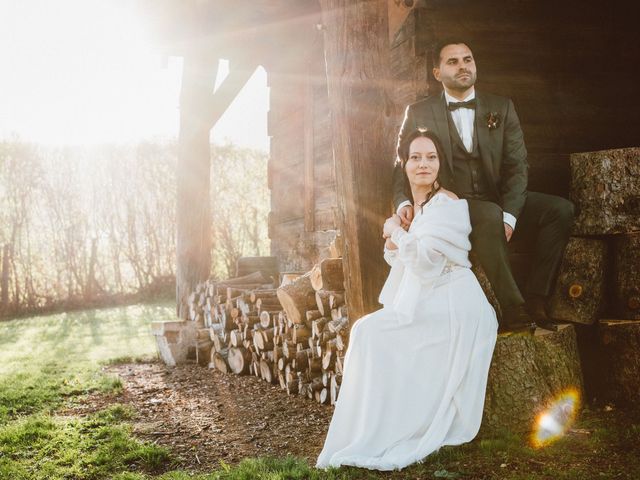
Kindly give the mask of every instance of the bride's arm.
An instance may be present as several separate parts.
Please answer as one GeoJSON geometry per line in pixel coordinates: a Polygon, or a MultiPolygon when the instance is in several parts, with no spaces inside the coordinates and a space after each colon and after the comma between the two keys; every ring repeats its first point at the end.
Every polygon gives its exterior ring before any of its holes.
{"type": "Polygon", "coordinates": [[[400,261],[406,266],[411,268],[418,274],[423,274],[428,277],[432,275],[432,270],[441,265],[444,261],[444,256],[438,251],[434,247],[431,237],[428,235],[420,235],[415,232],[405,232],[401,227],[393,231],[390,238],[391,242],[398,247],[395,253],[394,260],[400,261]]]}
{"type": "Polygon", "coordinates": [[[384,249],[384,258],[387,263],[392,267],[394,262],[397,257],[398,249],[396,245],[392,242],[390,238],[387,238],[385,242],[384,249]]]}
{"type": "Polygon", "coordinates": [[[387,263],[392,267],[397,255],[397,245],[391,241],[390,236],[391,232],[398,226],[401,225],[398,215],[394,215],[386,220],[383,229],[383,238],[385,239],[384,252],[384,258],[387,263]]]}
{"type": "Polygon", "coordinates": [[[469,236],[471,230],[467,201],[447,201],[440,205],[433,205],[414,221],[414,228],[409,232],[396,228],[391,234],[391,239],[398,247],[397,261],[401,261],[419,275],[430,277],[434,274],[439,274],[438,269],[442,267],[447,260],[458,265],[469,266],[468,253],[471,247],[469,236]]]}

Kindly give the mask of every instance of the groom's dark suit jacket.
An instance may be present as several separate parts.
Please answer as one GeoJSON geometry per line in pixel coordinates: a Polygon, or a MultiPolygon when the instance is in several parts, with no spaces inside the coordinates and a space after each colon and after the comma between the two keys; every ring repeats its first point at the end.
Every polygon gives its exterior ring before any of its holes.
{"type": "MultiPolygon", "coordinates": [[[[512,101],[504,97],[476,91],[475,132],[479,151],[486,180],[491,192],[487,192],[492,199],[496,199],[502,209],[517,218],[521,212],[525,203],[528,173],[527,153],[519,120],[512,101]],[[498,119],[496,128],[489,128],[489,114],[498,119]]],[[[438,136],[444,150],[440,163],[439,177],[443,186],[463,197],[454,177],[452,147],[447,107],[443,92],[426,98],[407,107],[404,120],[398,138],[398,146],[406,134],[418,128],[426,128],[435,132],[438,136]]],[[[401,167],[397,163],[393,176],[394,204],[397,209],[399,204],[408,199],[404,193],[405,177],[401,167]]]]}

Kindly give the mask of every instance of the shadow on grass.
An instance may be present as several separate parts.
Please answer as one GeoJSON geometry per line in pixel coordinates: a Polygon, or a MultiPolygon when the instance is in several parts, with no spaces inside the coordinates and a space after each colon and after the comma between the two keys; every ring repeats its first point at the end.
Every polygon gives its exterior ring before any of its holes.
{"type": "Polygon", "coordinates": [[[172,462],[168,451],[151,443],[138,441],[131,436],[130,426],[125,422],[133,417],[134,412],[121,405],[113,405],[84,419],[51,416],[47,414],[32,415],[12,422],[0,430],[0,478],[16,480],[38,480],[100,478],[108,478],[117,472],[128,471],[142,471],[150,474],[159,473],[172,462]]]}

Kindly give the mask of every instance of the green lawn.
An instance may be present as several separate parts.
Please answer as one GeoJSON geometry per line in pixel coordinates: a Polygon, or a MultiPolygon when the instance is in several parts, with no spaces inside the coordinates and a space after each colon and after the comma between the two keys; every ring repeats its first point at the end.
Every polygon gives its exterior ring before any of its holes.
{"type": "Polygon", "coordinates": [[[121,388],[120,380],[101,373],[101,364],[123,357],[156,355],[154,341],[150,333],[150,321],[171,318],[174,310],[170,304],[158,305],[143,305],[76,312],[14,320],[0,323],[0,479],[85,479],[109,478],[115,473],[135,469],[153,471],[168,461],[169,455],[164,449],[137,441],[131,436],[128,422],[135,413],[117,404],[87,417],[67,417],[57,414],[58,408],[82,401],[83,396],[93,392],[115,393],[121,388]]]}
{"type": "Polygon", "coordinates": [[[141,305],[67,313],[9,321],[0,323],[0,419],[7,415],[25,414],[46,411],[59,406],[64,399],[98,389],[107,390],[118,388],[119,382],[101,374],[99,367],[101,363],[124,357],[156,355],[155,344],[150,332],[150,322],[154,320],[172,319],[173,309],[170,304],[141,305]]]}
{"type": "Polygon", "coordinates": [[[90,394],[106,394],[116,399],[122,387],[120,381],[102,373],[101,366],[116,360],[155,356],[155,345],[150,333],[150,321],[174,318],[173,304],[132,306],[29,318],[0,323],[0,480],[108,479],[129,480],[203,480],[368,479],[427,479],[436,478],[534,480],[640,479],[640,416],[638,412],[613,409],[584,409],[573,432],[547,448],[535,450],[520,438],[508,435],[494,439],[478,439],[464,446],[447,448],[400,472],[384,473],[347,467],[326,472],[316,470],[304,460],[297,458],[248,458],[237,466],[221,465],[216,471],[198,475],[183,471],[172,471],[173,459],[169,450],[140,441],[131,435],[131,422],[140,414],[116,402],[93,414],[83,416],[63,414],[90,394]]]}

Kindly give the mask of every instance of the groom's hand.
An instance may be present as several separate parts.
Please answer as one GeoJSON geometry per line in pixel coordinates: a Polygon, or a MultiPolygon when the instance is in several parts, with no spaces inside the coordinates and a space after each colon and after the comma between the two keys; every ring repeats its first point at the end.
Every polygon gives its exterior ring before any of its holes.
{"type": "Polygon", "coordinates": [[[506,241],[509,242],[512,236],[513,232],[513,230],[511,226],[506,223],[504,223],[504,227],[505,231],[506,241]]]}
{"type": "Polygon", "coordinates": [[[400,219],[398,215],[394,214],[385,221],[383,228],[383,238],[390,238],[393,233],[396,229],[401,228],[401,223],[400,219]]]}
{"type": "Polygon", "coordinates": [[[414,213],[413,206],[409,205],[403,207],[399,210],[398,214],[400,218],[402,228],[406,230],[408,229],[413,219],[414,213]]]}

